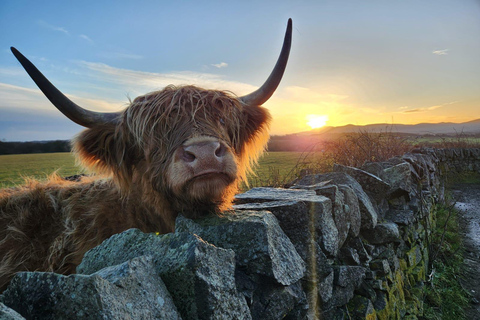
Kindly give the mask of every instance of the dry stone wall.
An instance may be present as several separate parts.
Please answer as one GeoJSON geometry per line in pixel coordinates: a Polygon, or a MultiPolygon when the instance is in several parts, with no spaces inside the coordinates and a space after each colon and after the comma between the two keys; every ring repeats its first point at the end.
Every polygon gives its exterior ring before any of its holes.
{"type": "Polygon", "coordinates": [[[448,172],[480,171],[480,149],[454,149],[440,150],[419,150],[382,162],[367,163],[359,169],[337,165],[331,173],[306,176],[297,180],[290,189],[256,188],[238,196],[234,211],[225,213],[222,217],[212,216],[192,221],[179,215],[174,233],[164,235],[148,234],[132,229],[112,237],[88,252],[77,269],[77,274],[66,276],[52,273],[24,272],[17,274],[0,298],[0,319],[350,319],[417,319],[423,312],[423,288],[427,274],[428,258],[427,235],[434,218],[430,213],[432,204],[444,199],[444,178],[448,172]]]}

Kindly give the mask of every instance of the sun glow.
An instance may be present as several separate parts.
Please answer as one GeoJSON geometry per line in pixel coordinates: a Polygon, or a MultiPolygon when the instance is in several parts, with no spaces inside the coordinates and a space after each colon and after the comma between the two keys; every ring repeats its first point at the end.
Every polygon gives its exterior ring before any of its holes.
{"type": "Polygon", "coordinates": [[[307,118],[307,125],[311,127],[313,129],[320,128],[326,125],[326,124],[328,120],[328,116],[326,115],[309,115],[305,118],[307,118]]]}

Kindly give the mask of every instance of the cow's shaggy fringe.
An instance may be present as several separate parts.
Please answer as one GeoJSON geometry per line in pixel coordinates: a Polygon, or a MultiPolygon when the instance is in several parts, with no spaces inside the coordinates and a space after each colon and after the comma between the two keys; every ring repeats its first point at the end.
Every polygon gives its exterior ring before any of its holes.
{"type": "Polygon", "coordinates": [[[220,212],[229,208],[240,181],[246,181],[246,176],[264,149],[267,141],[270,116],[267,110],[259,106],[245,106],[235,96],[228,92],[202,89],[192,86],[177,87],[169,86],[162,90],[137,97],[122,114],[120,121],[116,124],[98,126],[85,130],[74,139],[73,145],[78,161],[103,176],[81,178],[81,182],[72,182],[53,176],[46,182],[28,181],[26,185],[15,188],[0,190],[0,291],[2,291],[14,273],[24,270],[28,271],[41,270],[68,274],[74,272],[85,252],[112,235],[134,227],[146,232],[156,232],[165,233],[173,230],[175,217],[180,213],[193,217],[209,212],[220,212]],[[212,182],[208,180],[201,182],[201,188],[190,182],[188,172],[179,172],[173,158],[177,149],[192,139],[215,139],[227,148],[225,175],[212,182]]]}

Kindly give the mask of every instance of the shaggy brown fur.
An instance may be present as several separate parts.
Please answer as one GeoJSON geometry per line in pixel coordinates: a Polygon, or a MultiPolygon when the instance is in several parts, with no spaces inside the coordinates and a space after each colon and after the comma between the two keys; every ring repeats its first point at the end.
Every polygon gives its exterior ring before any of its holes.
{"type": "Polygon", "coordinates": [[[66,274],[74,273],[85,252],[112,235],[130,228],[138,228],[145,232],[171,232],[178,212],[190,217],[200,216],[208,212],[220,212],[229,208],[239,182],[246,180],[246,174],[263,150],[268,139],[268,128],[270,116],[267,110],[259,106],[244,106],[234,95],[221,91],[206,90],[191,86],[178,87],[171,86],[136,98],[124,112],[118,124],[91,128],[80,133],[74,141],[74,151],[82,164],[106,177],[104,178],[86,178],[79,182],[69,182],[55,177],[44,183],[32,181],[22,187],[0,190],[0,292],[4,289],[12,276],[19,271],[53,271],[66,274]],[[187,151],[190,146],[211,145],[224,161],[212,170],[201,169],[199,174],[183,159],[191,157],[187,151]]]}

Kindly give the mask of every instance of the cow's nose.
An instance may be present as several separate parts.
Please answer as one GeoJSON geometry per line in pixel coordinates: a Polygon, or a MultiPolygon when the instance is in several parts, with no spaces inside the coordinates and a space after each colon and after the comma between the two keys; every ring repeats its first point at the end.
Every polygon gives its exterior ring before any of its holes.
{"type": "Polygon", "coordinates": [[[225,145],[218,141],[206,141],[204,142],[199,142],[191,144],[182,148],[181,159],[185,164],[193,169],[196,174],[212,172],[219,172],[223,169],[224,159],[227,149],[225,145]]]}

